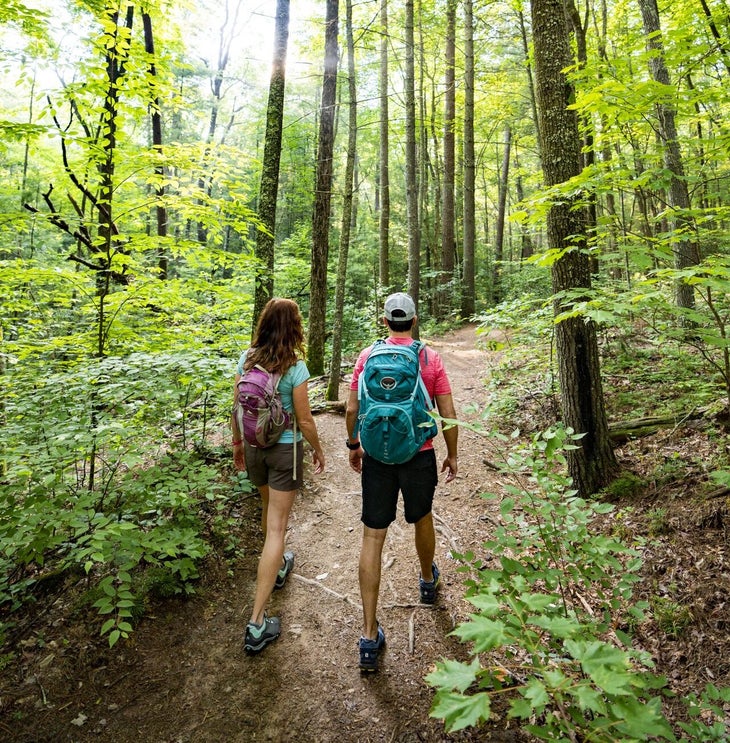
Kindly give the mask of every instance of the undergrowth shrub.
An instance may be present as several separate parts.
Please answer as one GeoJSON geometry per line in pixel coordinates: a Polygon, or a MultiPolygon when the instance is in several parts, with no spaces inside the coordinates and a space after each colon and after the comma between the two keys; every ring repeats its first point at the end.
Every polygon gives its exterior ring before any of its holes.
{"type": "Polygon", "coordinates": [[[238,497],[248,482],[238,482],[236,488],[223,485],[218,461],[201,457],[202,443],[230,412],[230,361],[198,353],[185,354],[133,354],[127,357],[94,360],[49,376],[10,373],[3,376],[6,423],[2,428],[3,474],[0,484],[0,639],[11,636],[17,610],[41,598],[38,590],[56,576],[85,576],[86,586],[103,621],[101,631],[112,645],[131,632],[147,592],[165,595],[191,593],[201,559],[210,551],[210,536],[231,533],[230,501],[238,497]]]}
{"type": "MultiPolygon", "coordinates": [[[[508,455],[502,469],[510,483],[500,504],[501,522],[492,539],[484,542],[484,554],[456,555],[466,576],[467,599],[476,610],[452,632],[470,647],[471,661],[441,660],[425,680],[436,689],[431,715],[444,721],[448,732],[477,726],[493,717],[493,700],[507,699],[509,717],[519,720],[523,729],[542,740],[590,741],[594,743],[679,739],[663,713],[662,695],[668,693],[666,680],[654,673],[650,654],[633,647],[628,628],[643,619],[647,604],[633,601],[632,596],[641,562],[637,549],[591,527],[596,517],[613,511],[613,505],[580,499],[565,472],[565,452],[579,437],[566,430],[553,428],[533,436],[531,446],[519,448],[508,455]]],[[[689,721],[677,725],[692,741],[725,740],[727,732],[721,704],[730,702],[730,689],[719,690],[711,685],[688,702],[689,721]]]]}

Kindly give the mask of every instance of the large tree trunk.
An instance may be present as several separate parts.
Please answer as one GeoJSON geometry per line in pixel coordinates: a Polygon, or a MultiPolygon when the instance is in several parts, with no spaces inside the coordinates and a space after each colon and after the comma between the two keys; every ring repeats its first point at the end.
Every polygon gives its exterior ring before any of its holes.
{"type": "Polygon", "coordinates": [[[506,125],[504,132],[504,145],[502,162],[499,177],[497,222],[495,228],[495,249],[493,271],[492,294],[494,303],[502,302],[501,278],[504,244],[504,232],[506,217],[506,213],[512,134],[509,125],[506,125]]]}
{"type": "Polygon", "coordinates": [[[416,129],[415,106],[415,69],[414,26],[414,0],[406,0],[405,35],[406,59],[405,84],[406,154],[406,195],[408,242],[408,291],[418,309],[420,289],[420,236],[418,208],[418,185],[416,175],[416,129]]]}
{"type": "Polygon", "coordinates": [[[455,52],[456,0],[448,0],[446,9],[445,72],[444,83],[444,131],[443,140],[444,166],[442,204],[441,245],[441,268],[439,285],[439,300],[437,304],[438,317],[442,319],[448,315],[451,309],[451,297],[454,291],[450,289],[454,276],[455,232],[455,111],[456,101],[455,86],[455,52]]]}
{"type": "Polygon", "coordinates": [[[345,285],[351,230],[353,223],[353,188],[356,158],[357,136],[357,108],[354,45],[352,23],[352,0],[346,0],[346,33],[349,101],[348,112],[348,140],[341,228],[335,296],[335,304],[333,326],[332,353],[328,386],[326,392],[326,399],[330,401],[338,400],[339,395],[340,371],[342,352],[342,338],[344,307],[345,285]]]}
{"type": "Polygon", "coordinates": [[[286,62],[289,27],[289,12],[290,0],[277,0],[273,60],[268,100],[264,152],[258,202],[258,215],[266,230],[258,229],[256,233],[255,254],[258,263],[255,283],[252,337],[260,313],[267,302],[274,294],[274,272],[276,213],[278,190],[285,94],[286,62]]]}
{"type": "MultiPolygon", "coordinates": [[[[665,166],[672,174],[669,192],[670,205],[681,212],[674,217],[674,228],[679,238],[673,241],[674,263],[676,269],[680,270],[699,263],[698,248],[693,238],[694,228],[691,219],[685,214],[691,207],[689,193],[677,133],[674,108],[667,103],[657,102],[656,109],[659,126],[659,135],[662,140],[665,166]]],[[[656,0],[638,0],[642,16],[647,47],[651,52],[649,65],[652,78],[662,86],[670,87],[670,79],[664,56],[658,9],[656,0]]],[[[693,308],[695,303],[693,290],[690,284],[679,280],[675,285],[675,299],[678,306],[684,308],[693,308]]]]}
{"type": "MultiPolygon", "coordinates": [[[[583,435],[579,448],[567,452],[568,470],[579,493],[585,497],[608,484],[615,475],[618,467],[610,442],[605,412],[595,325],[584,317],[574,317],[556,323],[556,338],[563,419],[566,426],[583,435]]],[[[576,113],[569,108],[573,92],[563,70],[571,64],[571,58],[567,25],[562,0],[532,0],[532,17],[537,100],[542,140],[542,158],[544,178],[548,187],[563,183],[580,172],[580,142],[576,113]]],[[[585,253],[585,226],[583,213],[567,197],[551,206],[547,220],[547,233],[550,250],[565,251],[551,268],[554,293],[590,287],[589,261],[585,253]]],[[[556,300],[554,312],[559,313],[565,308],[556,300]]]]}
{"type": "Polygon", "coordinates": [[[327,268],[329,248],[329,228],[333,166],[334,128],[337,83],[339,0],[327,0],[326,6],[324,71],[323,78],[317,160],[316,187],[312,231],[312,253],[308,353],[308,363],[311,374],[320,375],[324,373],[324,355],[326,328],[327,286],[327,268]]]}
{"type": "MultiPolygon", "coordinates": [[[[160,242],[157,253],[160,280],[166,280],[168,276],[168,258],[165,246],[165,240],[167,236],[167,226],[168,220],[166,208],[164,204],[165,188],[163,184],[164,180],[164,166],[160,164],[155,166],[155,175],[158,182],[155,189],[156,204],[155,208],[156,220],[156,232],[160,242]]],[[[156,155],[162,156],[162,133],[161,106],[159,95],[155,92],[151,107],[152,141],[153,149],[156,155]]],[[[149,59],[149,73],[152,80],[156,80],[156,71],[154,38],[151,17],[148,12],[143,12],[142,16],[143,24],[145,51],[149,59]]]]}
{"type": "Polygon", "coordinates": [[[387,291],[390,284],[389,255],[390,201],[389,156],[388,58],[388,0],[381,0],[380,10],[381,14],[381,32],[379,82],[380,115],[379,132],[379,165],[380,199],[379,228],[379,279],[380,287],[387,291]]]}
{"type": "Polygon", "coordinates": [[[465,25],[464,36],[464,117],[463,214],[463,251],[461,313],[463,317],[468,318],[475,314],[475,249],[476,237],[475,214],[475,176],[476,168],[474,134],[474,51],[473,0],[464,0],[464,21],[465,25]]]}

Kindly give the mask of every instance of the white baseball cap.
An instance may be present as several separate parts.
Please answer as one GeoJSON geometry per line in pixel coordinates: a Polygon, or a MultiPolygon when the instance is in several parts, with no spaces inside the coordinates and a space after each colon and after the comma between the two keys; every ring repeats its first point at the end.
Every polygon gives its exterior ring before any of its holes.
{"type": "Polygon", "coordinates": [[[407,321],[413,318],[417,312],[412,298],[406,293],[400,292],[389,295],[386,299],[384,306],[384,315],[387,320],[396,322],[407,321]]]}

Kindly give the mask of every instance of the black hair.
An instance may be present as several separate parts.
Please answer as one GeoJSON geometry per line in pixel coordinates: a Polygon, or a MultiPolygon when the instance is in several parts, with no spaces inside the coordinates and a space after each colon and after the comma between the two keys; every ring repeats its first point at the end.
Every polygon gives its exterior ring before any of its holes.
{"type": "Polygon", "coordinates": [[[408,320],[401,320],[397,321],[393,320],[385,319],[390,329],[394,332],[406,332],[412,329],[415,317],[408,320]]]}

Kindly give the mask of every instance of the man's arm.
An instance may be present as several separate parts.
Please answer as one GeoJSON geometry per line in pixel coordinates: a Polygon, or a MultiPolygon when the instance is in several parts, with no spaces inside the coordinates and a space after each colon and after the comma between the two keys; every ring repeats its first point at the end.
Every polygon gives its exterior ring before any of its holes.
{"type": "MultiPolygon", "coordinates": [[[[355,433],[359,409],[358,390],[350,390],[346,410],[345,417],[348,441],[350,443],[354,443],[359,440],[355,433]]],[[[362,468],[362,458],[363,450],[361,448],[349,451],[349,462],[351,467],[357,472],[361,472],[362,468]]]]}
{"type": "MultiPolygon", "coordinates": [[[[450,482],[455,479],[458,469],[457,460],[458,438],[458,426],[445,424],[442,429],[447,449],[447,455],[443,462],[441,471],[448,471],[446,482],[450,482]]],[[[456,420],[456,413],[451,393],[443,395],[436,395],[435,400],[438,411],[440,416],[445,419],[456,420]]]]}

